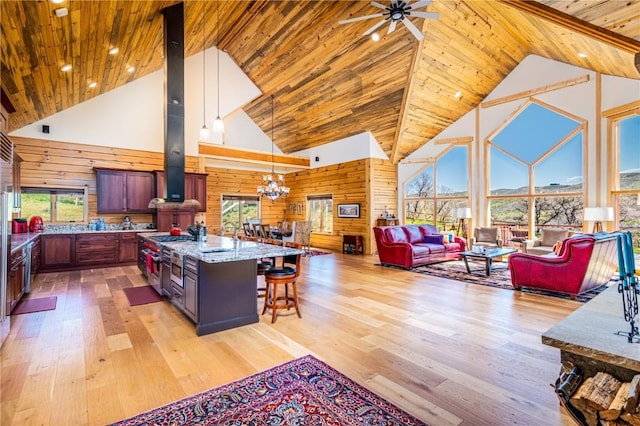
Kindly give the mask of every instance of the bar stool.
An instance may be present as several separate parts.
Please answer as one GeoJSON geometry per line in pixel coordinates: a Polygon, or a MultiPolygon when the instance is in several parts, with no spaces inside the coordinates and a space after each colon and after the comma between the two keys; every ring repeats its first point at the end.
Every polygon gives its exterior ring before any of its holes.
{"type": "MultiPolygon", "coordinates": [[[[272,318],[271,322],[274,323],[276,319],[276,312],[280,309],[290,309],[291,306],[295,307],[297,316],[301,319],[301,316],[298,304],[296,281],[300,273],[300,254],[284,256],[282,267],[272,268],[266,271],[264,276],[266,285],[264,306],[262,312],[263,316],[269,307],[272,312],[272,318]],[[278,296],[278,286],[284,286],[284,296],[278,296]],[[289,297],[289,284],[292,288],[292,295],[289,297]],[[285,266],[290,264],[295,264],[295,267],[285,266]]],[[[302,249],[301,244],[284,242],[283,246],[302,249]]]]}

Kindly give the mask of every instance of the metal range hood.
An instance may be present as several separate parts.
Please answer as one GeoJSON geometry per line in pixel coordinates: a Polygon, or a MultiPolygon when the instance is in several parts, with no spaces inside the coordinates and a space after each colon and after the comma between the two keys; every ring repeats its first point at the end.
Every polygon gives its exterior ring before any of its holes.
{"type": "Polygon", "coordinates": [[[185,179],[184,92],[184,3],[179,3],[163,9],[164,37],[164,171],[164,192],[163,197],[153,198],[149,204],[149,208],[180,207],[195,209],[200,207],[200,203],[196,200],[185,200],[185,179]]]}

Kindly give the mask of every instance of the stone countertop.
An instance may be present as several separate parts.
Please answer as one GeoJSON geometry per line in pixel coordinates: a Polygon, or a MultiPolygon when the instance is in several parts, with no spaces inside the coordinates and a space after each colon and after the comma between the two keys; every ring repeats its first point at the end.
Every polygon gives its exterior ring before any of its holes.
{"type": "Polygon", "coordinates": [[[640,343],[628,343],[626,336],[616,335],[619,330],[627,334],[630,330],[630,325],[624,319],[622,300],[622,295],[618,293],[617,286],[612,286],[585,304],[562,321],[542,334],[542,343],[565,351],[613,365],[640,372],[640,343]]]}
{"type": "Polygon", "coordinates": [[[134,229],[130,230],[114,229],[109,229],[102,231],[93,231],[85,229],[57,229],[59,228],[48,229],[45,227],[44,231],[40,232],[14,233],[9,235],[11,251],[15,251],[20,249],[27,244],[34,241],[40,235],[65,235],[70,234],[74,235],[79,234],[93,234],[116,233],[128,233],[132,232],[141,233],[154,231],[149,229],[134,229]]]}
{"type": "MultiPolygon", "coordinates": [[[[183,255],[187,255],[207,263],[216,263],[273,257],[278,257],[304,253],[302,249],[260,243],[251,241],[235,240],[231,238],[216,236],[207,236],[206,244],[192,241],[169,242],[155,243],[169,248],[183,255]]],[[[154,234],[140,234],[144,237],[149,236],[154,234]]]]}
{"type": "Polygon", "coordinates": [[[11,251],[12,253],[22,248],[30,242],[33,242],[41,233],[33,233],[29,232],[27,233],[23,233],[13,234],[9,235],[11,251]]]}

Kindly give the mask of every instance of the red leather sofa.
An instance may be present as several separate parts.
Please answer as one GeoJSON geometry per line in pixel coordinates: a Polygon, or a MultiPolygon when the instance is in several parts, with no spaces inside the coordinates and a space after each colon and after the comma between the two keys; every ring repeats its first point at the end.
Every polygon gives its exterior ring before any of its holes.
{"type": "Polygon", "coordinates": [[[381,264],[398,266],[408,269],[422,265],[441,261],[450,255],[464,251],[466,244],[465,240],[459,237],[454,237],[454,242],[444,241],[448,236],[442,235],[434,225],[417,225],[383,226],[373,228],[379,257],[381,264]]]}
{"type": "Polygon", "coordinates": [[[616,270],[618,260],[617,253],[617,233],[597,233],[595,234],[580,234],[563,240],[557,255],[553,254],[537,255],[526,253],[515,253],[509,256],[508,261],[512,284],[515,288],[522,287],[533,287],[570,294],[573,299],[577,295],[606,284],[612,277],[616,270]]]}

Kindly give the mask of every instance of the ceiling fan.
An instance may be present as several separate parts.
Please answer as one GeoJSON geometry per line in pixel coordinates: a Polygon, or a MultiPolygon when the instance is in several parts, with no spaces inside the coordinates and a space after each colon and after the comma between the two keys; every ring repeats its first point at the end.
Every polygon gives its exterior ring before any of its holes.
{"type": "Polygon", "coordinates": [[[391,34],[395,29],[398,22],[402,22],[418,41],[421,41],[424,37],[423,33],[406,17],[413,16],[420,18],[438,19],[440,14],[436,12],[416,11],[415,9],[430,5],[433,0],[419,0],[412,4],[407,1],[401,0],[399,1],[391,0],[390,5],[386,6],[376,1],[372,1],[371,5],[385,11],[378,13],[339,21],[339,24],[345,24],[378,17],[384,17],[383,19],[371,27],[362,34],[366,36],[374,32],[380,27],[390,20],[389,28],[386,34],[391,34]]]}

